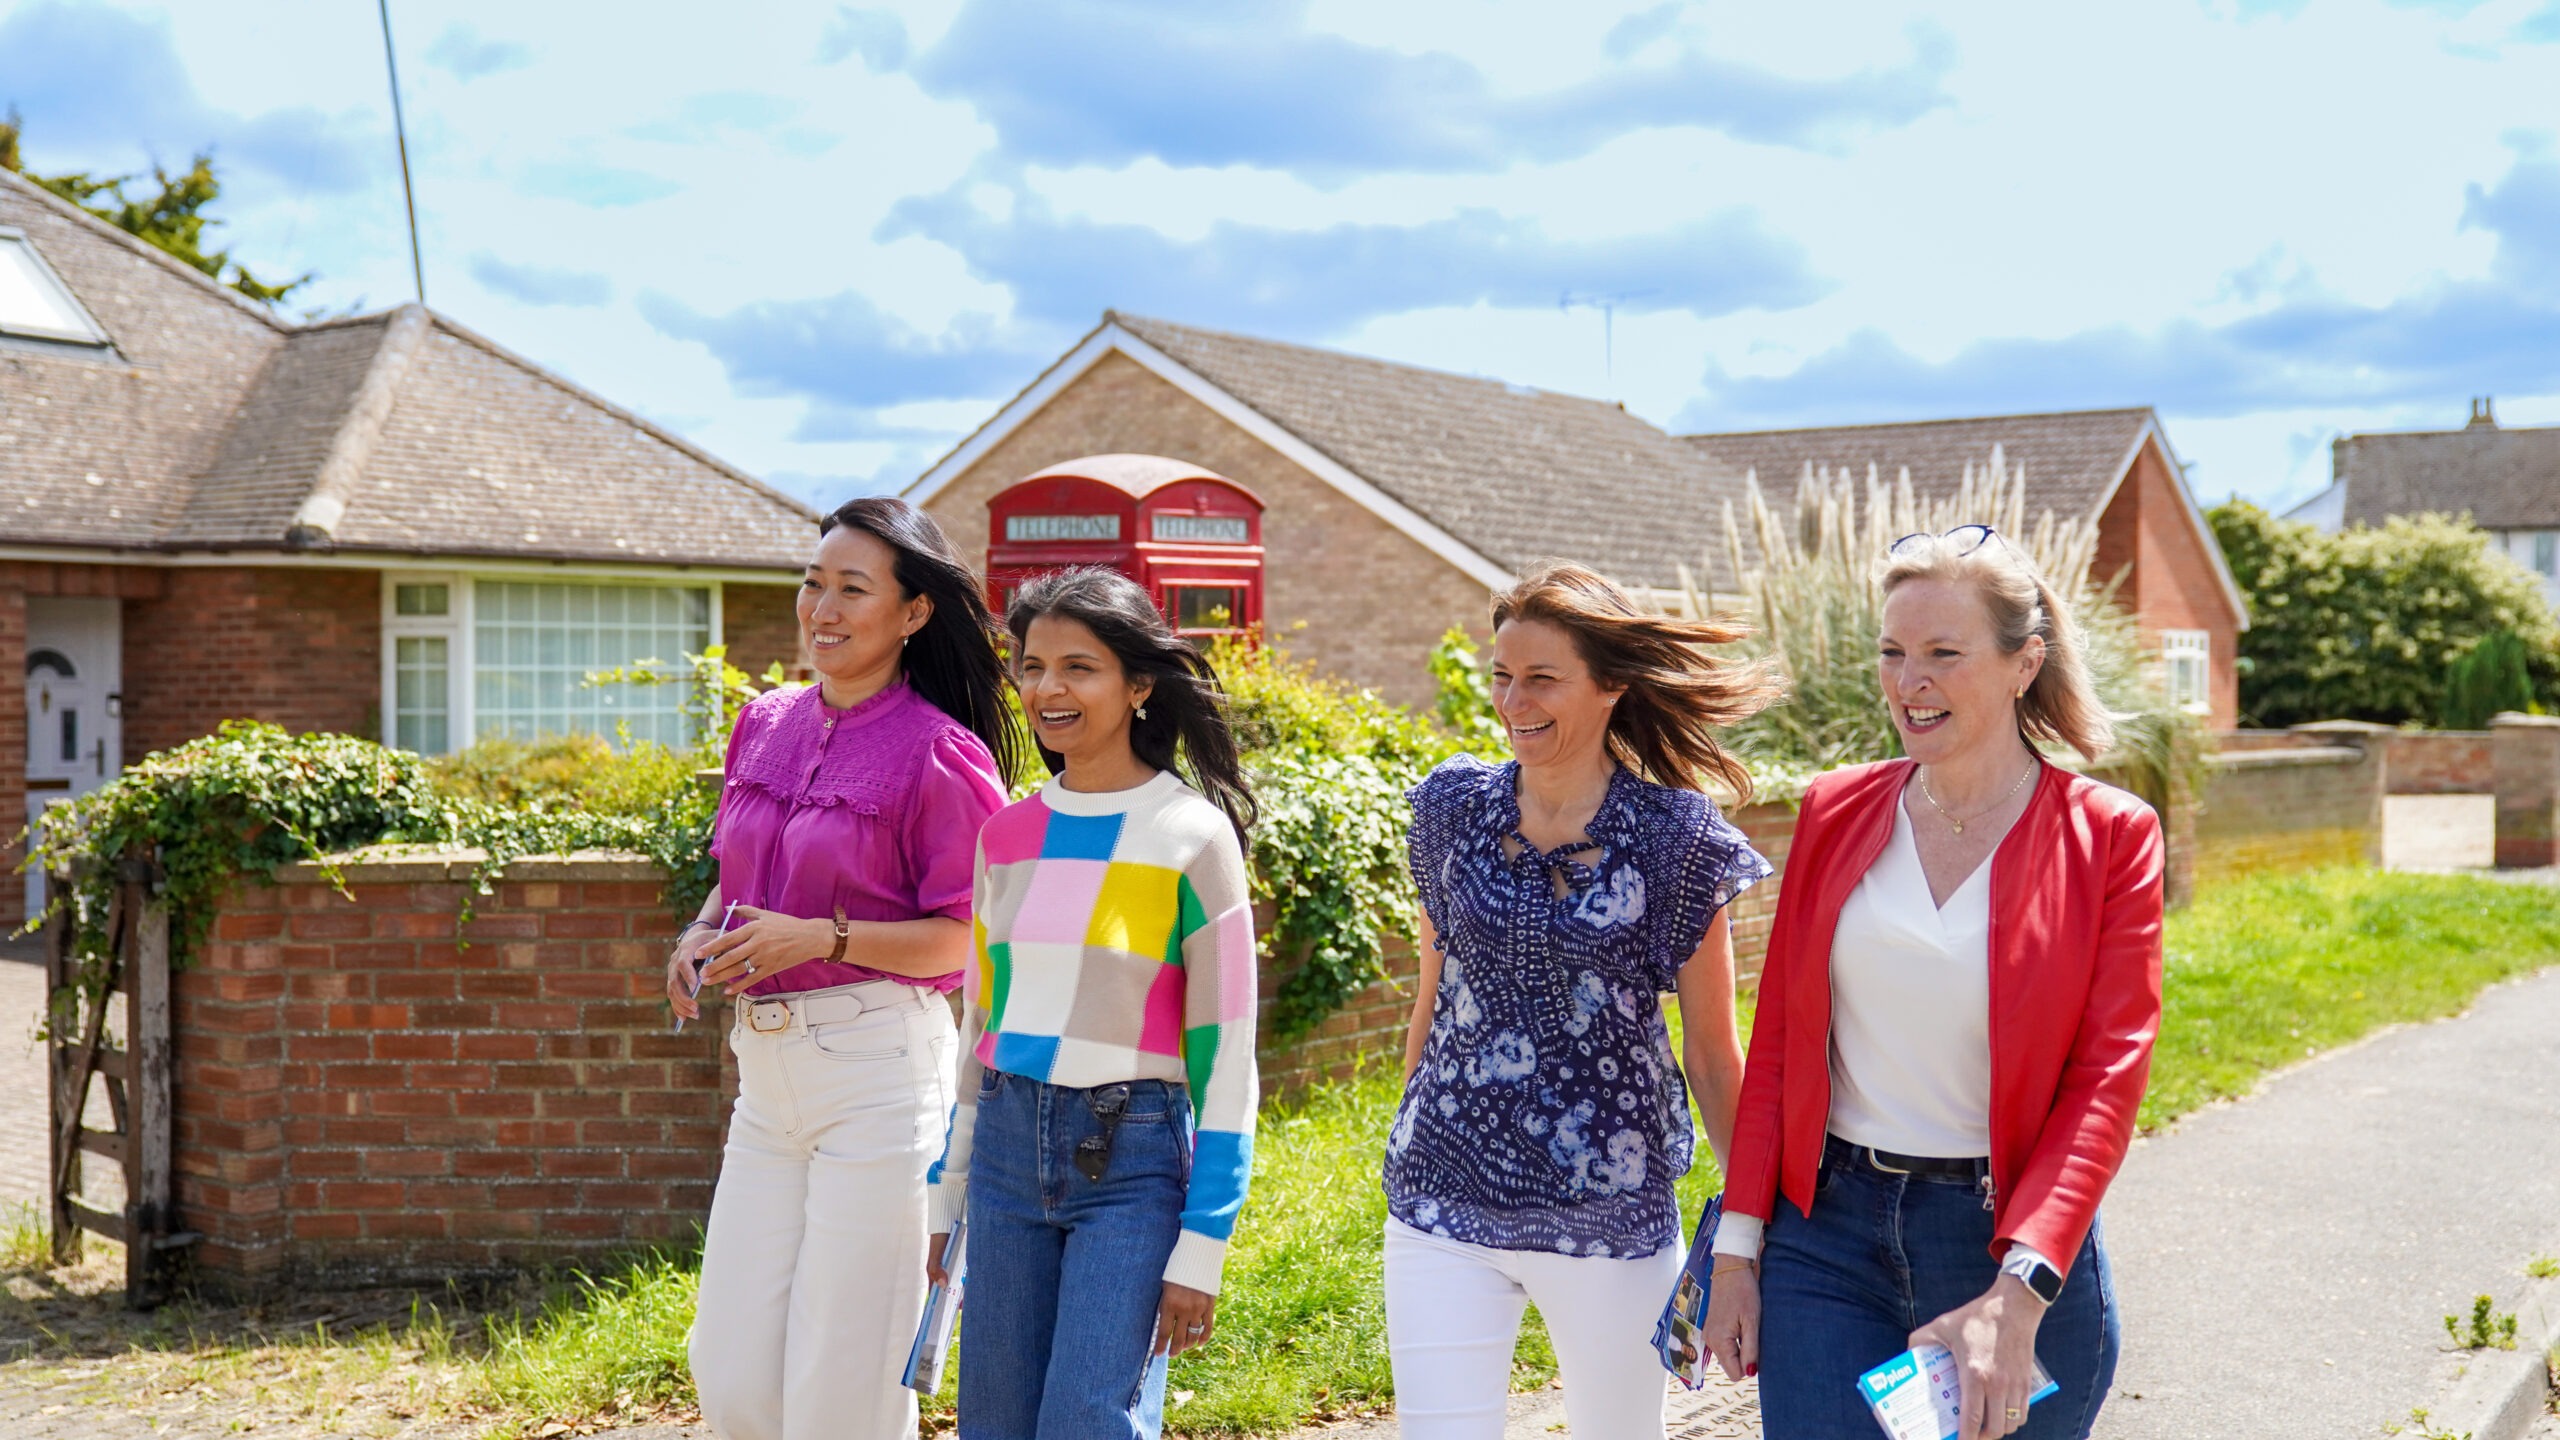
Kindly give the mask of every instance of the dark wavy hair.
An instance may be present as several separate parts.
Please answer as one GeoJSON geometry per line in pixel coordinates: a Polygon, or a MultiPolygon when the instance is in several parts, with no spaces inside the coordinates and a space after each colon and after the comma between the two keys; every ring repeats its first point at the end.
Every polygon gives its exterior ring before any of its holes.
{"type": "Polygon", "coordinates": [[[1785,695],[1784,677],[1769,660],[1715,657],[1709,648],[1737,643],[1750,635],[1747,626],[1719,618],[1688,620],[1643,612],[1615,583],[1583,566],[1552,560],[1534,568],[1492,604],[1493,629],[1515,620],[1540,620],[1565,629],[1595,680],[1604,685],[1625,687],[1604,736],[1609,754],[1643,778],[1678,788],[1700,789],[1708,778],[1720,781],[1744,804],[1751,798],[1751,781],[1745,766],[1719,743],[1716,731],[1748,718],[1785,695]]]}
{"type": "Polygon", "coordinates": [[[1008,784],[1027,768],[1023,735],[1005,696],[1010,683],[998,645],[1003,636],[985,600],[979,577],[965,564],[938,523],[927,513],[899,497],[867,497],[844,504],[818,522],[822,538],[841,525],[860,530],[883,542],[894,554],[894,576],[905,600],[922,595],[932,600],[931,618],[909,639],[903,659],[905,677],[918,693],[984,741],[1008,784]]]}
{"type": "MultiPolygon", "coordinates": [[[[1019,654],[1032,622],[1045,614],[1083,623],[1112,652],[1129,678],[1153,681],[1143,717],[1133,717],[1129,736],[1137,757],[1154,768],[1181,774],[1228,816],[1241,844],[1258,816],[1231,728],[1226,695],[1211,663],[1192,642],[1176,633],[1144,589],[1114,569],[1084,565],[1050,572],[1030,581],[1017,590],[1006,619],[1019,654]]],[[[1039,753],[1053,774],[1064,766],[1062,757],[1040,746],[1039,753]]]]}

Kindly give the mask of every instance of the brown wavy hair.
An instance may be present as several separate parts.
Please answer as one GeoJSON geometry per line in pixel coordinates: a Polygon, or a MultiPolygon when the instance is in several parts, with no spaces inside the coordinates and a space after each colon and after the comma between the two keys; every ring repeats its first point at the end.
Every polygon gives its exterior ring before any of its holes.
{"type": "Polygon", "coordinates": [[[1749,627],[1725,617],[1690,620],[1642,612],[1619,586],[1585,566],[1552,560],[1534,568],[1492,603],[1493,628],[1518,620],[1545,621],[1565,630],[1594,677],[1604,687],[1625,687],[1605,734],[1610,756],[1648,780],[1687,789],[1703,789],[1708,778],[1720,782],[1745,804],[1753,789],[1747,769],[1715,736],[1785,696],[1785,680],[1771,660],[1718,657],[1706,648],[1736,644],[1750,635],[1749,627]]]}

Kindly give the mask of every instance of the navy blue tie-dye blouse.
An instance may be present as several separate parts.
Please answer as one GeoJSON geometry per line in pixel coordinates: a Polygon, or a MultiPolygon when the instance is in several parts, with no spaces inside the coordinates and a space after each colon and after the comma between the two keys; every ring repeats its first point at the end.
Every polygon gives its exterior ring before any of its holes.
{"type": "Polygon", "coordinates": [[[1673,1181],[1690,1167],[1694,1144],[1685,1089],[1659,1005],[1721,908],[1772,869],[1704,794],[1649,783],[1620,768],[1586,834],[1595,845],[1541,853],[1518,834],[1517,767],[1460,756],[1441,765],[1412,790],[1411,866],[1444,956],[1427,1042],[1392,1127],[1383,1175],[1392,1215],[1430,1233],[1495,1248],[1594,1256],[1641,1257],[1680,1240],[1673,1181]]]}

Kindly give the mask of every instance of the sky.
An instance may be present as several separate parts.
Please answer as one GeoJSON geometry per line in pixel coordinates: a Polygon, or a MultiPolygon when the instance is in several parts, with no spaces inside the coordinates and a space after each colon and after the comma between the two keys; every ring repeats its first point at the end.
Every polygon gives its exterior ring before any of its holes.
{"type": "MultiPolygon", "coordinates": [[[[1849,423],[2120,405],[2156,406],[2199,497],[2290,505],[2327,484],[2329,439],[2345,431],[2459,427],[2472,396],[2493,396],[2502,423],[2560,423],[2560,0],[2274,0],[1778,5],[1635,0],[924,0],[892,5],[392,0],[429,301],[459,321],[819,505],[906,485],[1114,308],[1613,400],[1675,432],[1849,423]]],[[[397,160],[376,7],[350,0],[0,0],[0,106],[19,110],[32,169],[126,173],[212,150],[225,181],[215,240],[263,277],[312,273],[287,308],[342,314],[413,298],[397,160]]]]}

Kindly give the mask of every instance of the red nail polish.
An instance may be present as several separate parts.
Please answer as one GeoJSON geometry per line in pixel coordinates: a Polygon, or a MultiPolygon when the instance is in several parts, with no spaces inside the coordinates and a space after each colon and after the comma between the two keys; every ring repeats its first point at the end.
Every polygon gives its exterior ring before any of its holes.
{"type": "Polygon", "coordinates": [[[1757,1365],[1754,1363],[1745,1366],[1745,1374],[1746,1378],[1756,1378],[1757,1372],[1757,1365]]]}

